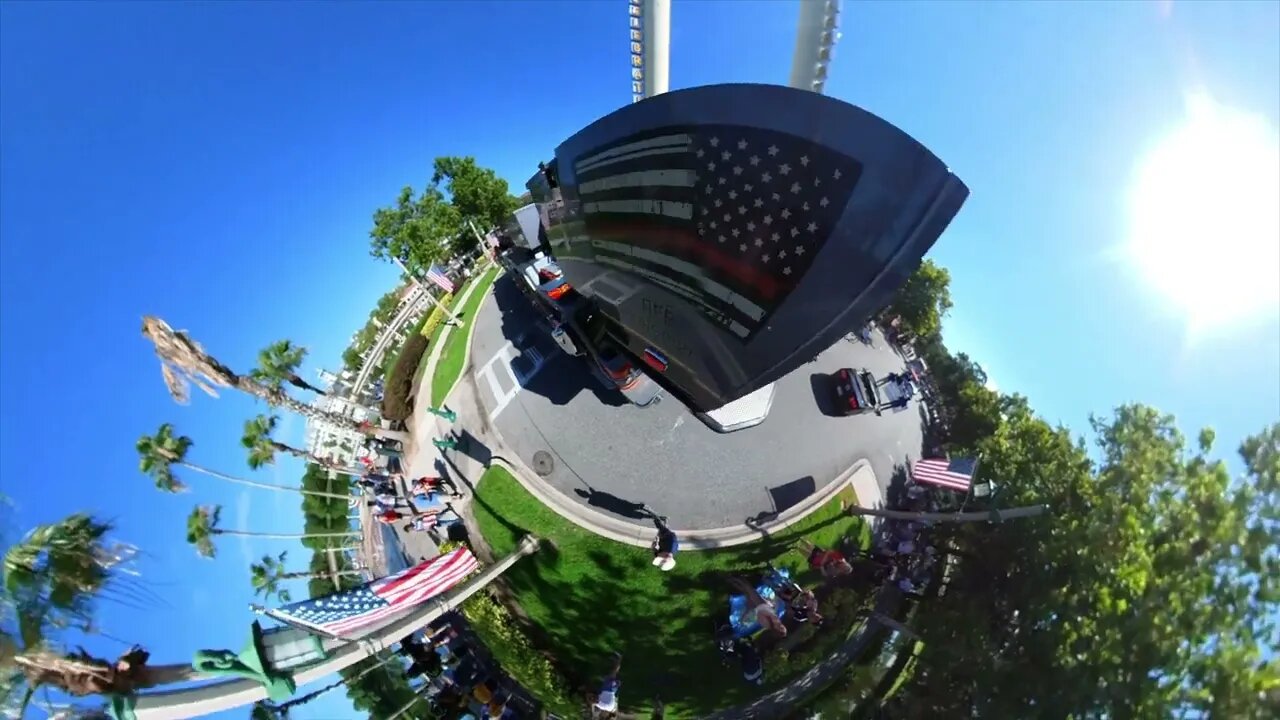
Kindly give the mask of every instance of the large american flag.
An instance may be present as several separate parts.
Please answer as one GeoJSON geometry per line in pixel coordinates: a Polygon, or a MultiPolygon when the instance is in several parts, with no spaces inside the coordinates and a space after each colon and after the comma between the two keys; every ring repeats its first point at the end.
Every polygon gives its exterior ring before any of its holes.
{"type": "Polygon", "coordinates": [[[912,477],[915,482],[935,485],[949,489],[968,492],[977,466],[977,460],[972,458],[938,459],[923,459],[916,462],[912,469],[912,477]]]}
{"type": "Polygon", "coordinates": [[[725,125],[659,129],[591,150],[573,161],[581,213],[597,261],[641,276],[695,302],[707,315],[745,341],[751,337],[804,278],[841,216],[863,169],[858,161],[805,138],[759,128],[725,125]]]}
{"type": "Polygon", "coordinates": [[[453,293],[456,285],[447,277],[442,269],[436,265],[432,265],[426,273],[426,278],[435,284],[447,293],[453,293]]]}
{"type": "Polygon", "coordinates": [[[351,637],[359,631],[435,596],[453,587],[478,567],[477,560],[468,548],[462,547],[394,574],[353,589],[290,604],[267,613],[287,623],[310,628],[338,637],[351,637]]]}

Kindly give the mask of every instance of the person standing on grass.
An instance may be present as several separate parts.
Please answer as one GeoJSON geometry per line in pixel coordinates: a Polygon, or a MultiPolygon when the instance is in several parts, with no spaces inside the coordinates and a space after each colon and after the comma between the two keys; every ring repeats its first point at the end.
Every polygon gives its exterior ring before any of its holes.
{"type": "Polygon", "coordinates": [[[621,684],[618,677],[622,658],[621,653],[614,652],[613,657],[613,663],[609,673],[603,678],[600,690],[595,696],[591,709],[593,718],[609,717],[615,716],[618,710],[618,693],[621,684]]]}
{"type": "Polygon", "coordinates": [[[675,556],[678,551],[679,544],[677,535],[666,525],[667,517],[658,515],[646,506],[642,504],[641,509],[649,515],[657,530],[657,534],[651,544],[651,549],[654,555],[652,564],[664,572],[669,572],[676,564],[675,556]]]}

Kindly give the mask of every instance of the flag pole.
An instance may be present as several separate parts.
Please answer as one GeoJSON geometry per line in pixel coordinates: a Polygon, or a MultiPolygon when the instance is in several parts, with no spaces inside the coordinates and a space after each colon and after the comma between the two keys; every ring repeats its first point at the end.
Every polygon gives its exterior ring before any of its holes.
{"type": "Polygon", "coordinates": [[[472,221],[468,218],[467,223],[477,240],[478,246],[481,251],[482,257],[488,258],[483,237],[480,234],[472,221]]]}
{"type": "Polygon", "coordinates": [[[451,325],[462,327],[462,322],[435,297],[430,288],[421,286],[423,285],[417,278],[415,274],[411,273],[401,260],[393,257],[393,262],[417,285],[423,289],[427,296],[437,308],[449,318],[451,325]]]}
{"type": "Polygon", "coordinates": [[[250,608],[257,614],[264,615],[273,619],[283,624],[308,633],[343,642],[352,642],[352,639],[338,636],[320,628],[287,616],[280,615],[275,610],[254,604],[250,604],[250,608]]]}
{"type": "Polygon", "coordinates": [[[983,511],[940,513],[884,510],[852,506],[845,511],[850,515],[873,516],[897,520],[959,523],[985,521],[998,523],[1005,520],[1037,516],[1049,511],[1047,505],[1033,505],[1002,510],[998,509],[983,511]]]}

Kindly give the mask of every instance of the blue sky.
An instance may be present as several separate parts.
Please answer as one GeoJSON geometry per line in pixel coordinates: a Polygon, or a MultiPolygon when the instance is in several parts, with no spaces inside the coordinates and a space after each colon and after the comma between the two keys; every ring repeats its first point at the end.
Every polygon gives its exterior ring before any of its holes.
{"type": "MultiPolygon", "coordinates": [[[[3,3],[0,9],[0,488],[16,503],[5,536],[80,509],[116,519],[119,536],[144,548],[143,575],[165,602],[145,609],[103,606],[103,628],[147,645],[161,661],[186,659],[196,647],[239,648],[249,619],[247,565],[253,555],[294,547],[289,543],[222,543],[217,561],[200,561],[182,540],[184,517],[194,502],[221,502],[228,525],[289,531],[302,525],[294,498],[228,488],[194,475],[186,497],[161,497],[137,471],[133,440],[167,419],[196,440],[193,459],[224,470],[248,473],[237,441],[242,420],[260,411],[247,399],[196,397],[188,408],[171,403],[138,325],[143,312],[163,315],[236,368],[249,368],[258,347],[285,336],[312,349],[314,364],[331,365],[395,273],[366,255],[370,213],[408,183],[420,188],[436,155],[470,154],[518,186],[570,133],[630,100],[623,1],[594,2],[319,4],[3,3]]],[[[1187,318],[1126,260],[1127,199],[1140,157],[1185,117],[1187,93],[1199,87],[1223,105],[1260,116],[1272,138],[1280,118],[1280,7],[1273,3],[1133,3],[848,3],[827,92],[895,122],[942,157],[970,185],[972,196],[931,256],[952,270],[955,308],[947,324],[948,343],[982,361],[1003,390],[1024,392],[1044,415],[1084,432],[1087,415],[1127,401],[1149,402],[1178,415],[1185,431],[1213,424],[1223,452],[1280,415],[1280,335],[1274,302],[1248,319],[1220,313],[1210,332],[1189,333],[1187,318]]],[[[732,81],[786,83],[794,34],[795,4],[674,1],[671,44],[671,88],[732,81]]],[[[339,691],[300,717],[350,717],[339,691]]],[[[301,468],[284,460],[269,476],[296,482],[301,468]]],[[[1223,278],[1196,276],[1208,300],[1223,278]]],[[[89,648],[114,653],[112,642],[98,639],[89,648]]]]}

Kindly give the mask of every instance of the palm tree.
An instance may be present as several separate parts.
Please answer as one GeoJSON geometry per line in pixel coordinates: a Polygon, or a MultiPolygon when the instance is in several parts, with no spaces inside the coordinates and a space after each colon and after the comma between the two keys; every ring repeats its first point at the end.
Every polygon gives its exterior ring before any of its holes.
{"type": "Polygon", "coordinates": [[[231,387],[266,401],[269,405],[284,407],[309,419],[322,420],[343,428],[363,433],[372,433],[389,437],[403,437],[404,433],[396,433],[369,426],[345,415],[324,410],[299,401],[278,387],[273,387],[260,381],[249,375],[239,375],[205,351],[201,345],[189,337],[186,332],[175,330],[162,319],[152,316],[143,316],[142,335],[153,343],[155,351],[161,362],[163,377],[172,397],[181,405],[189,402],[189,384],[194,384],[210,396],[218,397],[217,388],[231,387]]]}
{"type": "MultiPolygon", "coordinates": [[[[287,551],[283,551],[276,557],[264,555],[260,562],[250,564],[251,582],[256,595],[261,595],[268,600],[274,595],[282,602],[287,603],[291,601],[289,592],[280,588],[281,582],[292,579],[308,579],[318,577],[330,577],[335,574],[329,571],[309,572],[288,571],[285,566],[287,551]]],[[[336,576],[360,575],[359,570],[338,570],[336,576]]]]}
{"type": "Polygon", "coordinates": [[[282,551],[277,558],[264,554],[260,562],[250,564],[251,578],[251,583],[256,596],[260,595],[268,602],[274,594],[283,604],[291,601],[290,592],[280,587],[281,583],[285,579],[284,565],[287,555],[287,551],[282,551]]]}
{"type": "Polygon", "coordinates": [[[306,382],[296,373],[307,353],[307,348],[294,345],[288,339],[275,342],[260,351],[258,357],[258,367],[250,372],[251,378],[280,392],[282,382],[287,382],[298,388],[311,391],[324,396],[324,391],[306,382]]]}
{"type": "Polygon", "coordinates": [[[279,420],[277,415],[259,415],[245,422],[241,443],[248,451],[248,464],[252,470],[274,463],[276,451],[283,452],[334,471],[355,476],[363,474],[362,469],[346,467],[325,458],[312,454],[305,450],[276,441],[272,437],[279,420]]]}
{"type": "Polygon", "coordinates": [[[267,533],[219,528],[221,505],[196,506],[187,518],[187,542],[193,545],[201,557],[212,558],[216,556],[216,548],[213,542],[214,537],[224,535],[254,537],[270,539],[340,538],[361,534],[359,530],[329,533],[267,533]]]}
{"type": "Polygon", "coordinates": [[[13,700],[20,716],[38,688],[49,684],[71,695],[104,694],[127,694],[137,687],[147,687],[163,678],[145,665],[149,653],[136,645],[114,662],[91,657],[83,651],[68,654],[56,648],[51,635],[67,627],[94,633],[92,616],[97,599],[124,601],[143,598],[141,588],[129,586],[127,564],[137,553],[136,547],[106,539],[113,526],[85,514],[74,514],[54,523],[37,526],[3,555],[3,601],[16,615],[16,637],[3,633],[3,649],[7,667],[15,668],[5,679],[7,700],[13,700]]]}
{"type": "Polygon", "coordinates": [[[184,491],[187,487],[174,474],[174,466],[180,466],[233,483],[257,488],[291,492],[346,501],[350,499],[350,495],[309,490],[299,487],[278,485],[239,478],[212,470],[188,461],[186,455],[193,442],[188,436],[175,435],[172,423],[163,423],[155,435],[142,435],[136,443],[136,448],[140,456],[140,468],[142,472],[152,477],[157,488],[165,492],[175,493],[184,491]]]}

